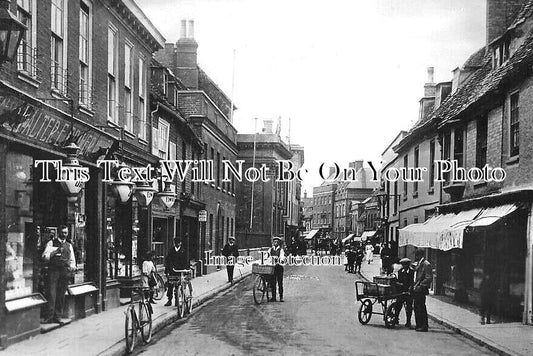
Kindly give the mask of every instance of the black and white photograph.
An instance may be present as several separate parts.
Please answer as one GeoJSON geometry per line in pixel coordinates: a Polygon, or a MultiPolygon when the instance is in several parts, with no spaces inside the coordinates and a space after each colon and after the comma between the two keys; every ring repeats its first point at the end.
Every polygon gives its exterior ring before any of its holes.
{"type": "Polygon", "coordinates": [[[401,355],[522,356],[533,355],[533,0],[0,0],[0,262],[0,327],[0,355],[78,356],[167,355],[401,355]]]}

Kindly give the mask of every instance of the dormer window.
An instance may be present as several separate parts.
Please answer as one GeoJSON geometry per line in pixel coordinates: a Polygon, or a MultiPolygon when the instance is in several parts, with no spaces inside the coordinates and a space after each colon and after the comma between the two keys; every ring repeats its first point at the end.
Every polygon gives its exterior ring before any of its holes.
{"type": "Polygon", "coordinates": [[[510,55],[510,39],[505,39],[494,45],[492,57],[493,59],[493,69],[495,69],[501,66],[509,59],[510,55]]]}

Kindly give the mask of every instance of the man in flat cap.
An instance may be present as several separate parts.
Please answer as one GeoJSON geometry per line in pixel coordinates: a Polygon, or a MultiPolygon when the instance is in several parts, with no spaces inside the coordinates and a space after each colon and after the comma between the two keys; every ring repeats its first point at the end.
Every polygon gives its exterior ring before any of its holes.
{"type": "Polygon", "coordinates": [[[228,278],[228,282],[232,284],[233,284],[233,276],[235,264],[237,262],[237,258],[239,255],[238,247],[235,243],[235,237],[231,236],[228,238],[228,242],[224,247],[222,251],[222,255],[225,256],[228,261],[229,261],[231,256],[233,260],[233,263],[228,263],[227,262],[226,267],[228,278]]]}
{"type": "Polygon", "coordinates": [[[402,267],[398,272],[398,293],[407,293],[397,298],[398,305],[396,315],[400,315],[399,314],[404,303],[405,304],[406,320],[405,327],[411,328],[411,318],[413,310],[413,298],[411,294],[412,289],[414,281],[414,270],[411,266],[411,260],[408,258],[404,258],[399,261],[402,267]]]}
{"type": "Polygon", "coordinates": [[[284,270],[282,265],[279,264],[279,260],[285,260],[285,254],[283,249],[281,246],[281,238],[276,236],[272,238],[272,246],[268,251],[271,257],[277,259],[274,270],[274,274],[271,280],[271,286],[272,298],[268,301],[276,301],[276,283],[278,284],[279,292],[279,298],[280,302],[283,302],[283,274],[284,270]]]}

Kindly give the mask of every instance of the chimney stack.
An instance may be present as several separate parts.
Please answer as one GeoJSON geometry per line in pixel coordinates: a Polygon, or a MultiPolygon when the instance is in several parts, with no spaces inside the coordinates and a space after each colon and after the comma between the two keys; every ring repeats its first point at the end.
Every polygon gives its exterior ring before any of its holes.
{"type": "Polygon", "coordinates": [[[513,22],[523,6],[528,0],[487,0],[487,5],[486,9],[487,13],[486,27],[487,39],[487,45],[500,36],[504,34],[507,29],[513,22]]]}
{"type": "Polygon", "coordinates": [[[273,129],[273,120],[268,119],[264,119],[266,120],[263,120],[263,133],[268,134],[272,134],[273,132],[272,127],[273,129]]]}
{"type": "Polygon", "coordinates": [[[336,172],[336,168],[332,166],[333,167],[329,167],[329,173],[328,177],[329,177],[335,174],[336,172]]]}
{"type": "Polygon", "coordinates": [[[356,172],[363,168],[363,160],[356,160],[352,162],[349,162],[349,168],[355,168],[356,172]]]}
{"type": "Polygon", "coordinates": [[[427,81],[424,86],[424,95],[420,101],[419,120],[425,117],[430,112],[433,110],[435,102],[436,90],[436,85],[434,82],[434,67],[428,67],[427,72],[428,76],[427,81]]]}
{"type": "Polygon", "coordinates": [[[198,89],[198,78],[199,74],[197,62],[197,51],[198,45],[194,38],[194,20],[188,20],[188,29],[187,26],[187,20],[181,20],[181,36],[176,45],[176,63],[175,74],[180,78],[187,88],[194,90],[198,89]]]}

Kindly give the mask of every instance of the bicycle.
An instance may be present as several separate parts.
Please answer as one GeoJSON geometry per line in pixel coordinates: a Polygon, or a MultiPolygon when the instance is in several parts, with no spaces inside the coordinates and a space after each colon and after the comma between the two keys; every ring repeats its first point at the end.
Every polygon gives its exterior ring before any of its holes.
{"type": "Polygon", "coordinates": [[[153,288],[154,296],[153,294],[153,299],[158,300],[158,301],[162,299],[166,292],[166,284],[164,279],[159,273],[155,273],[154,275],[157,283],[153,288]]]}
{"type": "Polygon", "coordinates": [[[128,353],[132,352],[136,344],[137,334],[140,330],[143,341],[147,344],[152,340],[152,315],[153,311],[151,305],[145,300],[145,293],[150,291],[150,287],[143,287],[136,286],[128,288],[132,289],[132,295],[128,306],[125,313],[125,331],[126,349],[128,353]],[[134,297],[133,299],[135,293],[141,296],[138,302],[138,315],[135,306],[134,297]]]}
{"type": "Polygon", "coordinates": [[[269,298],[269,280],[274,274],[275,265],[266,265],[252,264],[252,274],[256,275],[256,276],[253,282],[253,296],[255,304],[261,304],[264,300],[266,294],[267,301],[269,298]]]}
{"type": "Polygon", "coordinates": [[[172,271],[178,275],[168,275],[168,283],[174,285],[174,291],[175,303],[177,307],[177,312],[179,317],[182,318],[187,314],[192,313],[193,307],[193,298],[192,287],[190,283],[190,270],[174,270],[172,271]]]}

